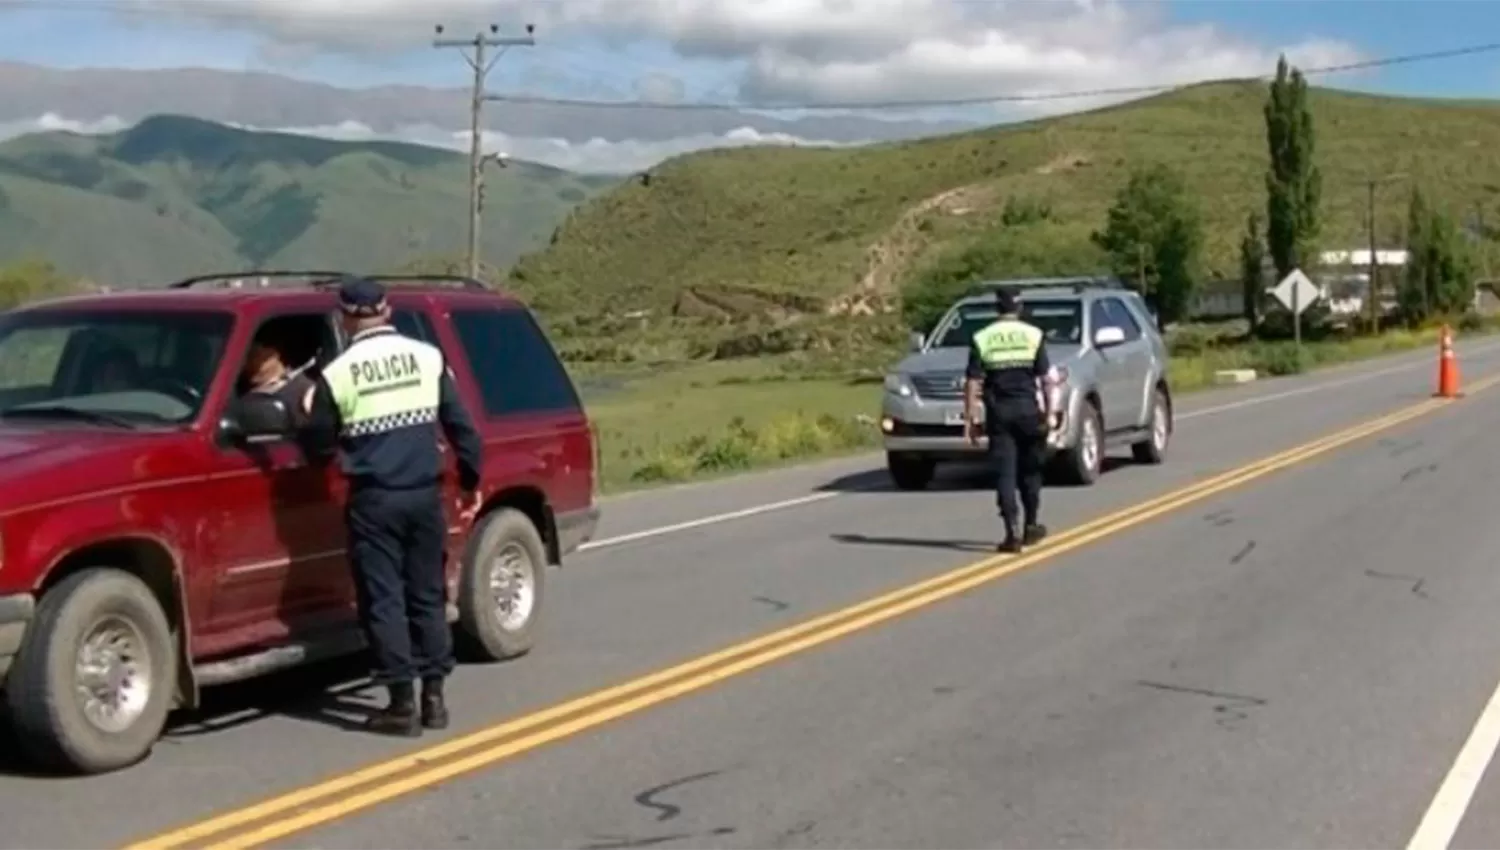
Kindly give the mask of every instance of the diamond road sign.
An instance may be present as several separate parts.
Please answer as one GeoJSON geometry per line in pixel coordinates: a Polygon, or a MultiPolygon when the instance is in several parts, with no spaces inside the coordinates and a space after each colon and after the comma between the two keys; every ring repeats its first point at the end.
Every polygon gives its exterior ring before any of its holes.
{"type": "Polygon", "coordinates": [[[1272,295],[1289,310],[1299,314],[1322,297],[1319,288],[1299,269],[1293,269],[1272,291],[1272,295]]]}

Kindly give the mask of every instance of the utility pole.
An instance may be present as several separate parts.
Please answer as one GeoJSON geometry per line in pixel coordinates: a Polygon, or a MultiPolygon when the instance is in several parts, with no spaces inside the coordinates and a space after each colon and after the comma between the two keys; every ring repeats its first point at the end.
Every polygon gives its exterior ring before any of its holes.
{"type": "Polygon", "coordinates": [[[1367,311],[1371,334],[1378,333],[1380,329],[1380,311],[1379,300],[1378,259],[1376,237],[1375,193],[1378,185],[1405,178],[1404,174],[1388,174],[1378,178],[1371,178],[1366,181],[1367,193],[1367,229],[1369,248],[1368,268],[1367,311]]]}
{"type": "Polygon", "coordinates": [[[534,45],[534,25],[527,23],[525,37],[498,37],[499,25],[491,24],[487,33],[479,32],[470,38],[443,38],[443,25],[436,25],[433,47],[441,49],[458,49],[473,71],[470,108],[471,137],[469,171],[469,223],[467,261],[469,277],[477,279],[480,273],[480,239],[482,231],[480,187],[485,159],[482,150],[481,129],[483,106],[486,100],[485,83],[489,72],[508,47],[534,45]],[[502,48],[492,59],[487,55],[488,48],[502,48]]]}

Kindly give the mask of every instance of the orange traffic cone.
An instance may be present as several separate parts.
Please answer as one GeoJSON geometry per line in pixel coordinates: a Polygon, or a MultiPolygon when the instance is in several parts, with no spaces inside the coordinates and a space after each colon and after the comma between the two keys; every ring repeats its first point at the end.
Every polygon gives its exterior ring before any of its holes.
{"type": "Polygon", "coordinates": [[[1438,388],[1436,396],[1444,398],[1461,398],[1459,368],[1453,348],[1451,329],[1445,324],[1440,331],[1439,345],[1440,349],[1439,355],[1438,388]]]}

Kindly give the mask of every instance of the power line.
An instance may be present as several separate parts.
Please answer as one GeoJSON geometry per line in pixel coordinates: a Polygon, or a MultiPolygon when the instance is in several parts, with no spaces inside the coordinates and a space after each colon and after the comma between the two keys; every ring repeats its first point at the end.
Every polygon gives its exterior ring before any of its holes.
{"type": "MultiPolygon", "coordinates": [[[[1004,103],[1024,103],[1161,93],[1189,85],[1270,80],[1271,74],[1253,77],[1204,80],[1193,83],[1175,83],[1027,94],[994,95],[957,98],[875,101],[811,102],[795,104],[759,104],[740,102],[707,102],[657,103],[638,101],[613,101],[557,98],[519,94],[491,95],[488,99],[516,104],[606,109],[649,109],[695,111],[731,111],[898,110],[972,106],[1004,103]]],[[[1333,74],[1500,51],[1500,43],[1488,43],[1460,48],[1394,56],[1356,62],[1300,69],[1304,76],[1333,74]]]]}
{"type": "Polygon", "coordinates": [[[484,103],[489,99],[484,90],[488,73],[509,47],[534,45],[534,25],[527,24],[525,37],[498,37],[498,26],[491,24],[488,32],[478,32],[470,38],[443,38],[443,25],[436,26],[433,47],[440,49],[457,49],[473,70],[470,106],[469,223],[467,261],[469,277],[478,279],[480,271],[480,243],[482,220],[482,194],[483,169],[486,159],[482,151],[481,123],[484,103]],[[491,58],[487,58],[488,48],[500,48],[500,52],[491,58]]]}

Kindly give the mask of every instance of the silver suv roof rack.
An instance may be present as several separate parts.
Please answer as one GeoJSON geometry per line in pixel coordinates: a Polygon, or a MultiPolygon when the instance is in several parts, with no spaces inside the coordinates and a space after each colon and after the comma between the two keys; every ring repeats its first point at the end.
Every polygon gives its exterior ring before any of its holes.
{"type": "Polygon", "coordinates": [[[1069,288],[1076,292],[1081,292],[1088,289],[1105,289],[1116,290],[1129,289],[1129,286],[1117,277],[1101,275],[1097,276],[1086,276],[1079,276],[1039,278],[1027,278],[1004,280],[984,280],[975,284],[975,293],[991,292],[1002,287],[1010,287],[1020,290],[1043,288],[1069,288]]]}

